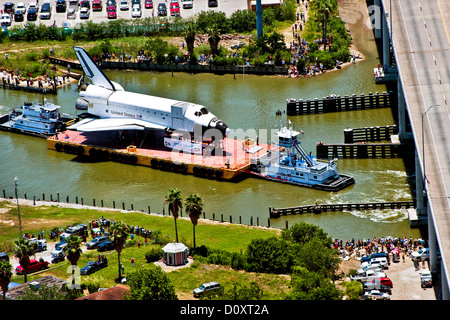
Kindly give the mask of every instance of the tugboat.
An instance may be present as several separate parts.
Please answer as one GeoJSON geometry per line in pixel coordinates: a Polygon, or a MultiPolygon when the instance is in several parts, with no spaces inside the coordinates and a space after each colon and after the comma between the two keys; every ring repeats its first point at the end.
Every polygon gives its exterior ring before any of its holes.
{"type": "Polygon", "coordinates": [[[66,122],[73,119],[67,114],[61,115],[59,112],[60,106],[48,102],[45,98],[43,103],[36,102],[34,103],[25,102],[23,106],[21,107],[22,111],[14,109],[8,114],[0,117],[0,129],[13,132],[26,134],[46,138],[55,134],[57,130],[65,130],[66,122]]]}
{"type": "Polygon", "coordinates": [[[298,138],[300,132],[293,130],[289,120],[290,128],[282,127],[275,133],[278,138],[278,151],[268,153],[258,158],[252,158],[250,173],[269,180],[281,182],[328,191],[338,191],[356,182],[353,177],[337,173],[337,158],[326,162],[320,161],[304,150],[298,138]]]}

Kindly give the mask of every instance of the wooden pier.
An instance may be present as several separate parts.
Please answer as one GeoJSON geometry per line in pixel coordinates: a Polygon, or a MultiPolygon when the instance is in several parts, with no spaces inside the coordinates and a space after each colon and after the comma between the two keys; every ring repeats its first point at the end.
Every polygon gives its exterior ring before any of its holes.
{"type": "Polygon", "coordinates": [[[336,158],[341,159],[368,158],[396,158],[401,157],[408,152],[409,149],[407,145],[398,143],[365,143],[343,144],[327,144],[319,141],[316,145],[316,157],[320,159],[332,159],[336,158]]]}
{"type": "Polygon", "coordinates": [[[29,85],[24,85],[13,83],[7,80],[3,77],[1,85],[3,89],[16,90],[24,91],[29,92],[47,94],[57,94],[57,90],[55,86],[53,80],[51,86],[46,85],[42,84],[42,83],[37,86],[29,85]]]}
{"type": "Polygon", "coordinates": [[[286,111],[288,116],[325,113],[334,112],[349,111],[382,108],[390,107],[392,103],[395,104],[396,95],[391,91],[389,92],[377,93],[362,94],[358,96],[354,94],[351,96],[345,95],[344,97],[333,95],[328,96],[321,99],[316,98],[312,100],[309,99],[305,100],[287,99],[287,109],[286,111]]]}
{"type": "Polygon", "coordinates": [[[391,136],[398,134],[398,129],[396,125],[390,125],[386,126],[367,127],[357,128],[350,128],[344,129],[344,141],[347,145],[349,143],[362,142],[374,142],[386,140],[391,140],[391,136]]]}
{"type": "Polygon", "coordinates": [[[273,208],[269,206],[269,214],[270,218],[279,218],[281,215],[311,213],[318,213],[330,211],[333,212],[357,210],[368,210],[401,209],[405,209],[414,208],[415,204],[413,201],[402,201],[400,202],[388,202],[360,203],[338,204],[320,204],[300,206],[295,207],[279,208],[273,208]]]}

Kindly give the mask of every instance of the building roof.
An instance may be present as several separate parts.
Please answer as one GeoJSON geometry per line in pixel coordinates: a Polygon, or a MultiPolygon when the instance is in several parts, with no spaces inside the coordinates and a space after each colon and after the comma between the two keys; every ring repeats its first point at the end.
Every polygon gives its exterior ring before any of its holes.
{"type": "Polygon", "coordinates": [[[182,243],[178,243],[174,242],[173,243],[169,243],[165,246],[162,248],[163,252],[170,253],[184,252],[184,251],[188,250],[188,247],[182,243]]]}
{"type": "Polygon", "coordinates": [[[77,299],[75,300],[122,300],[124,294],[128,293],[129,289],[129,287],[121,284],[116,285],[116,286],[99,291],[85,296],[77,299]]]}
{"type": "Polygon", "coordinates": [[[14,300],[21,295],[22,295],[25,289],[30,287],[31,283],[37,283],[40,285],[52,286],[55,285],[59,287],[60,289],[67,284],[67,281],[56,277],[51,275],[48,275],[32,281],[29,281],[23,284],[21,284],[9,289],[6,295],[6,298],[10,300],[14,300]]]}

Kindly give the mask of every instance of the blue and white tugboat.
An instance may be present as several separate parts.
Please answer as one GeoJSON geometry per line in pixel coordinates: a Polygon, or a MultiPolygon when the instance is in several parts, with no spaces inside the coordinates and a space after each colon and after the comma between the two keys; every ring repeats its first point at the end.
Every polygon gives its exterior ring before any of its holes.
{"type": "Polygon", "coordinates": [[[64,130],[67,121],[71,120],[70,115],[61,115],[59,111],[60,106],[48,102],[45,98],[43,103],[36,102],[34,103],[24,103],[20,110],[13,109],[9,114],[0,117],[0,129],[8,131],[42,137],[48,137],[54,135],[57,130],[64,130]]]}
{"type": "Polygon", "coordinates": [[[268,153],[258,158],[253,158],[251,162],[251,173],[266,179],[328,191],[338,191],[354,183],[354,178],[350,176],[339,174],[337,170],[337,159],[324,162],[318,160],[304,150],[298,138],[300,132],[293,130],[290,122],[290,128],[283,127],[275,133],[278,138],[278,151],[268,153]]]}

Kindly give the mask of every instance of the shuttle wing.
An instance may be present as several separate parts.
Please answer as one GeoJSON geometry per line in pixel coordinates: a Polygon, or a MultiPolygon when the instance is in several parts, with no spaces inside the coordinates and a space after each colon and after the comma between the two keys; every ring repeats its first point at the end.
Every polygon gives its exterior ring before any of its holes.
{"type": "Polygon", "coordinates": [[[86,50],[80,47],[74,46],[74,50],[76,54],[86,76],[91,80],[93,84],[113,91],[117,90],[114,83],[107,77],[99,67],[93,60],[86,50]]]}
{"type": "Polygon", "coordinates": [[[66,129],[75,130],[85,132],[104,131],[117,130],[137,130],[154,129],[163,130],[167,127],[141,120],[137,119],[127,118],[114,118],[94,119],[88,118],[76,123],[66,129]]]}

